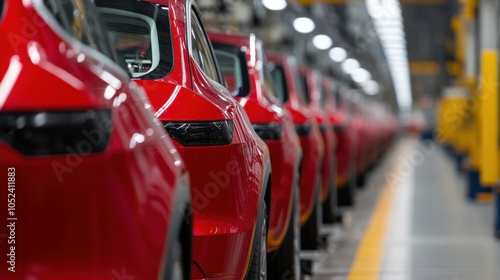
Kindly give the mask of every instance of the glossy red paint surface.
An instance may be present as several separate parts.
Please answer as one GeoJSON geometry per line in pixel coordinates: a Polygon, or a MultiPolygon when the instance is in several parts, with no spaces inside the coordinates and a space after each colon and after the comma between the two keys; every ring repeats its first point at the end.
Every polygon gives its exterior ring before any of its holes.
{"type": "Polygon", "coordinates": [[[350,95],[353,129],[356,133],[358,141],[357,149],[356,166],[356,172],[358,175],[362,174],[367,170],[368,164],[368,156],[370,148],[370,141],[373,141],[370,137],[368,129],[368,125],[364,117],[364,99],[358,91],[351,90],[350,95]]]}
{"type": "Polygon", "coordinates": [[[280,140],[265,140],[270,152],[272,171],[271,209],[270,214],[268,238],[268,251],[276,250],[281,245],[287,230],[291,215],[293,190],[298,170],[300,143],[294,127],[290,113],[276,99],[271,97],[265,84],[261,67],[266,64],[261,56],[263,52],[262,43],[253,34],[249,35],[211,31],[209,35],[212,42],[220,43],[246,49],[245,54],[246,58],[250,90],[246,96],[236,98],[246,111],[252,124],[280,124],[282,128],[282,134],[280,140]]]}
{"type": "MultiPolygon", "coordinates": [[[[7,183],[7,168],[15,168],[15,218],[15,243],[8,246],[15,246],[15,274],[6,270],[5,253],[0,258],[5,268],[0,271],[0,279],[109,279],[124,274],[144,279],[156,279],[165,265],[165,249],[173,218],[189,201],[176,200],[182,192],[188,195],[188,180],[182,160],[161,126],[155,122],[151,111],[145,108],[145,99],[142,89],[130,81],[126,73],[104,55],[81,48],[73,42],[64,40],[53,30],[28,1],[9,1],[4,17],[0,24],[0,37],[20,39],[0,45],[0,82],[9,87],[0,87],[0,114],[10,114],[18,112],[44,112],[86,110],[104,108],[112,111],[111,136],[104,152],[91,154],[81,153],[68,155],[28,156],[22,154],[0,140],[0,179],[7,183]],[[26,35],[27,23],[36,30],[26,35]]],[[[7,188],[1,188],[0,195],[7,198],[7,188]]],[[[2,211],[1,217],[5,222],[7,211],[2,211]]],[[[6,241],[1,247],[6,250],[6,241]]]]}
{"type": "Polygon", "coordinates": [[[359,139],[359,153],[357,156],[357,173],[362,174],[374,166],[378,159],[390,145],[397,129],[397,123],[391,113],[379,103],[377,103],[365,97],[359,91],[352,91],[350,96],[353,116],[353,123],[359,139]]]}
{"type": "Polygon", "coordinates": [[[381,131],[377,128],[383,125],[377,121],[373,113],[373,107],[374,103],[367,99],[364,105],[365,108],[364,121],[366,125],[366,132],[368,136],[371,140],[368,146],[367,159],[367,169],[374,165],[377,159],[377,155],[378,145],[380,143],[381,131]]]}
{"type": "Polygon", "coordinates": [[[311,131],[306,135],[299,137],[302,149],[302,163],[300,173],[300,217],[301,225],[304,225],[311,214],[316,201],[317,187],[320,188],[322,170],[320,168],[324,153],[324,146],[323,141],[315,115],[306,105],[301,102],[298,96],[298,86],[294,77],[294,71],[298,71],[294,59],[290,56],[286,56],[274,54],[268,54],[269,61],[283,67],[285,75],[288,92],[288,98],[285,104],[285,108],[291,113],[293,121],[295,125],[311,125],[311,131]]]}
{"type": "Polygon", "coordinates": [[[308,92],[303,93],[308,95],[309,102],[308,106],[313,113],[319,125],[324,145],[324,155],[322,164],[321,201],[325,201],[328,197],[329,193],[334,190],[334,184],[336,179],[334,167],[335,165],[335,151],[337,144],[334,129],[326,110],[326,96],[324,92],[321,88],[321,76],[318,72],[306,67],[299,67],[299,74],[301,78],[307,81],[307,88],[303,88],[308,92]]]}
{"type": "Polygon", "coordinates": [[[270,173],[269,152],[266,145],[255,134],[247,115],[242,107],[223,86],[207,77],[190,53],[187,34],[191,34],[190,17],[191,8],[196,11],[193,1],[179,0],[170,0],[168,7],[173,43],[174,63],[173,68],[169,74],[163,78],[155,80],[137,80],[146,90],[158,118],[163,122],[190,122],[231,120],[234,124],[234,136],[231,144],[220,146],[184,146],[174,140],[175,146],[180,152],[191,175],[191,192],[193,208],[193,260],[196,265],[192,268],[193,278],[212,278],[243,279],[248,271],[259,205],[264,198],[267,177],[270,173]]]}
{"type": "Polygon", "coordinates": [[[336,164],[336,184],[338,188],[345,187],[350,177],[354,175],[355,170],[356,150],[356,144],[357,140],[354,130],[352,129],[348,106],[344,98],[346,87],[340,84],[337,84],[330,79],[324,78],[323,83],[324,90],[326,94],[326,110],[334,129],[337,142],[337,146],[335,150],[336,164]]]}

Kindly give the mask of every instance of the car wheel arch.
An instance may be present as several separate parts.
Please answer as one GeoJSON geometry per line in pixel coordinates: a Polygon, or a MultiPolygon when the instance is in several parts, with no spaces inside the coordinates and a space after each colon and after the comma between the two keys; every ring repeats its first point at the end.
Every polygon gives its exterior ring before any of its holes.
{"type": "Polygon", "coordinates": [[[175,256],[175,252],[171,249],[178,239],[181,243],[183,253],[182,257],[183,265],[183,272],[186,279],[190,279],[191,271],[191,262],[192,254],[191,250],[192,246],[192,217],[191,202],[188,179],[180,181],[178,190],[174,201],[178,202],[176,207],[173,208],[171,219],[166,239],[165,245],[163,250],[162,263],[160,270],[160,275],[158,279],[162,279],[166,280],[170,279],[170,273],[174,264],[175,256]]]}
{"type": "MultiPolygon", "coordinates": [[[[271,200],[272,180],[271,163],[269,158],[267,158],[266,163],[264,167],[264,175],[262,187],[262,193],[264,196],[263,198],[267,208],[266,211],[266,217],[269,221],[271,206],[271,200]]],[[[269,222],[268,221],[267,226],[269,226],[269,222]]]]}

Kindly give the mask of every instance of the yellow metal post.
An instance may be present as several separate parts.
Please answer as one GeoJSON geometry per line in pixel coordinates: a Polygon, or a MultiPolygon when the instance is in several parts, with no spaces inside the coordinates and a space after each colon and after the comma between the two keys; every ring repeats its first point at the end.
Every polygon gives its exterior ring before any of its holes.
{"type": "Polygon", "coordinates": [[[480,122],[480,137],[481,145],[480,149],[481,167],[480,180],[483,185],[492,186],[496,184],[499,176],[498,171],[499,167],[498,162],[498,137],[499,133],[498,110],[498,54],[496,49],[483,49],[481,56],[481,63],[480,96],[479,118],[480,122]]]}
{"type": "Polygon", "coordinates": [[[498,19],[498,0],[481,0],[479,8],[480,20],[480,40],[481,44],[480,77],[478,80],[479,118],[479,137],[480,145],[479,149],[480,163],[480,182],[482,186],[493,187],[497,182],[499,177],[498,142],[499,135],[498,106],[498,35],[497,31],[498,19]]]}

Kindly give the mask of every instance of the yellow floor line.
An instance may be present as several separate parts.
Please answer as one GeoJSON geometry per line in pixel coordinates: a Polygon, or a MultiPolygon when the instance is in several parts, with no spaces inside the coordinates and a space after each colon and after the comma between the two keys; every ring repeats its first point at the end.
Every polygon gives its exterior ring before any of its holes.
{"type": "MultiPolygon", "coordinates": [[[[397,185],[399,182],[395,179],[387,181],[383,189],[363,238],[360,243],[353,263],[349,275],[348,280],[375,280],[379,279],[384,253],[385,238],[391,209],[393,202],[397,185]]],[[[413,142],[407,140],[407,142],[402,144],[399,148],[395,161],[390,174],[398,174],[400,167],[400,159],[408,154],[413,142]]]]}

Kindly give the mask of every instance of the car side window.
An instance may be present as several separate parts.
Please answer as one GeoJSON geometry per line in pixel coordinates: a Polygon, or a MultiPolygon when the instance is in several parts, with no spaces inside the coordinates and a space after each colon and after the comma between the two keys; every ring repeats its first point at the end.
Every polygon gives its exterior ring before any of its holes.
{"type": "Polygon", "coordinates": [[[285,103],[288,99],[288,90],[284,69],[283,67],[270,62],[268,62],[267,66],[270,72],[271,76],[271,78],[275,86],[276,94],[277,98],[283,103],[285,103]]]}
{"type": "Polygon", "coordinates": [[[325,89],[322,84],[321,77],[317,76],[316,75],[315,80],[316,86],[320,94],[320,97],[319,104],[322,109],[324,109],[326,104],[326,93],[325,89]]]}
{"type": "Polygon", "coordinates": [[[243,89],[243,77],[242,70],[240,67],[240,60],[237,54],[232,53],[224,50],[216,49],[215,52],[221,70],[226,83],[226,87],[233,96],[238,96],[243,89]]]}
{"type": "Polygon", "coordinates": [[[266,56],[262,56],[264,57],[263,61],[264,61],[262,69],[264,78],[264,80],[263,84],[266,90],[266,92],[269,96],[278,100],[281,102],[281,101],[286,99],[283,95],[283,93],[276,89],[278,88],[274,85],[274,83],[273,78],[269,69],[269,68],[265,66],[269,64],[268,63],[265,57],[266,56]]]}
{"type": "Polygon", "coordinates": [[[86,0],[43,0],[44,4],[52,15],[57,21],[61,27],[73,37],[79,41],[111,58],[114,57],[105,34],[102,28],[102,25],[98,18],[93,4],[86,0]]]}
{"type": "Polygon", "coordinates": [[[212,49],[202,27],[201,22],[195,12],[191,10],[191,53],[194,59],[198,65],[208,77],[217,82],[223,84],[220,79],[218,73],[217,67],[215,63],[215,58],[212,52],[212,49]]]}
{"type": "Polygon", "coordinates": [[[0,23],[2,18],[3,18],[3,14],[4,6],[6,1],[2,0],[0,0],[0,23]]]}
{"type": "Polygon", "coordinates": [[[334,91],[334,96],[336,107],[336,108],[340,109],[342,106],[340,92],[341,92],[341,87],[339,86],[338,85],[334,91]]]}

